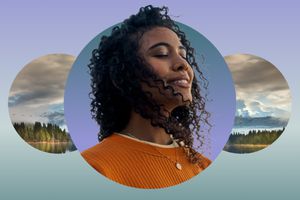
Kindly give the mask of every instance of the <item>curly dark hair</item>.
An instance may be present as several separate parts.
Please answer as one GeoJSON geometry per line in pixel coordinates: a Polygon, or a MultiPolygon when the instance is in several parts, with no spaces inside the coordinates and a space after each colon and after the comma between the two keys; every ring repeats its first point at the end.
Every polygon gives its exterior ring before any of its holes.
{"type": "Polygon", "coordinates": [[[194,57],[194,49],[190,46],[190,42],[186,38],[185,33],[181,31],[179,27],[169,16],[167,7],[158,8],[150,5],[141,8],[137,14],[131,16],[119,25],[113,28],[110,36],[103,36],[98,48],[93,50],[89,65],[91,80],[91,86],[92,90],[90,94],[92,116],[100,126],[100,131],[98,134],[99,141],[110,135],[114,132],[120,132],[125,128],[129,121],[131,111],[139,113],[142,117],[151,121],[152,126],[163,128],[168,134],[172,134],[177,141],[184,141],[187,158],[193,163],[199,162],[199,158],[194,148],[194,135],[199,142],[198,148],[203,145],[204,141],[208,139],[207,135],[209,131],[202,131],[204,126],[211,127],[208,121],[210,114],[205,108],[207,99],[205,95],[200,95],[200,92],[207,90],[208,82],[199,68],[194,57]],[[152,98],[152,94],[143,90],[141,86],[142,81],[150,87],[158,88],[159,92],[163,94],[162,89],[171,91],[174,96],[180,95],[183,101],[183,96],[177,92],[170,86],[166,86],[161,78],[157,76],[138,53],[140,45],[139,41],[144,33],[156,27],[165,27],[175,32],[183,45],[186,49],[187,54],[186,59],[195,73],[196,70],[201,81],[199,83],[195,75],[192,84],[192,102],[186,105],[175,108],[168,117],[162,114],[165,110],[163,105],[161,105],[152,98]]]}

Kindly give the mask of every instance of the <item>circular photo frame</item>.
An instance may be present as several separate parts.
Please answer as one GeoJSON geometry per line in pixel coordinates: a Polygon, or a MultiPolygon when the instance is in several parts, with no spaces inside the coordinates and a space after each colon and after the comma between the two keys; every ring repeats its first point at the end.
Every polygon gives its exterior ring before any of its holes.
{"type": "MultiPolygon", "coordinates": [[[[133,41],[140,41],[144,39],[148,45],[152,37],[163,40],[148,48],[162,46],[169,54],[173,53],[178,60],[172,66],[178,70],[185,70],[184,63],[190,64],[192,61],[185,57],[181,51],[187,51],[193,48],[194,62],[198,63],[199,71],[193,69],[194,78],[199,81],[194,86],[199,88],[201,102],[208,114],[199,121],[197,133],[192,132],[193,144],[192,148],[186,143],[173,136],[171,144],[163,145],[127,132],[123,133],[114,130],[107,137],[105,130],[101,129],[101,119],[100,107],[94,108],[103,104],[96,101],[90,106],[93,98],[110,87],[102,84],[104,79],[109,78],[112,86],[117,88],[121,87],[119,79],[112,79],[113,74],[100,75],[96,73],[107,73],[104,71],[98,70],[111,56],[102,62],[99,53],[105,41],[113,42],[105,44],[107,49],[122,48],[127,51],[121,46],[129,42],[124,39],[116,45],[108,36],[113,35],[119,35],[128,30],[123,26],[131,20],[110,27],[102,32],[90,41],[81,52],[74,63],[69,75],[65,91],[65,114],[67,125],[75,145],[89,164],[103,175],[112,180],[127,186],[142,188],[162,188],[176,185],[190,179],[208,166],[222,150],[227,141],[233,126],[236,105],[235,96],[235,90],[231,74],[222,56],[213,44],[201,34],[188,26],[174,21],[175,26],[179,29],[174,30],[166,27],[151,28],[139,35],[139,39],[133,41]],[[182,155],[195,155],[197,161],[202,160],[202,166],[193,168],[190,162],[182,155]],[[184,43],[182,37],[183,33],[189,42],[184,43]],[[95,85],[95,79],[100,79],[99,85],[95,85]],[[199,147],[196,151],[192,151],[194,146],[199,147]],[[99,116],[94,116],[97,108],[99,116]],[[180,154],[184,157],[179,158],[180,154]],[[167,170],[175,170],[171,172],[167,170]]],[[[153,12],[154,7],[146,7],[139,12],[153,12]]],[[[173,131],[165,127],[173,123],[170,119],[165,125],[164,130],[173,131]]],[[[204,110],[194,111],[195,115],[201,116],[204,110]]],[[[182,93],[176,85],[172,92],[182,93]]],[[[138,114],[142,116],[140,122],[144,119],[143,115],[147,115],[140,110],[138,114]]],[[[162,73],[163,68],[158,68],[155,72],[162,73]]],[[[107,66],[107,71],[113,71],[112,66],[107,66]]],[[[122,95],[126,97],[127,93],[122,92],[122,95]]],[[[107,90],[107,95],[113,90],[107,90]]],[[[122,65],[123,69],[129,66],[122,65]]],[[[184,128],[189,129],[189,124],[184,128]]],[[[112,106],[115,100],[111,100],[112,106]]],[[[109,107],[113,110],[117,107],[109,107]]],[[[125,111],[121,108],[120,113],[125,111]]],[[[192,119],[189,115],[187,119],[192,119]]],[[[167,85],[164,89],[168,90],[167,85]]],[[[135,128],[141,125],[137,124],[135,128]]],[[[161,11],[165,11],[163,7],[161,11]]]]}
{"type": "Polygon", "coordinates": [[[226,56],[224,57],[232,74],[236,89],[236,96],[237,106],[234,126],[227,143],[224,148],[225,151],[238,154],[253,153],[265,149],[274,143],[283,133],[288,123],[291,113],[291,93],[287,82],[282,74],[273,64],[266,60],[255,55],[240,53],[226,56]]]}
{"type": "Polygon", "coordinates": [[[16,77],[11,86],[8,101],[8,107],[11,121],[16,131],[25,142],[36,149],[45,152],[59,154],[75,151],[76,148],[72,141],[65,122],[64,113],[64,89],[67,77],[70,70],[75,59],[75,57],[67,54],[49,54],[37,58],[25,65],[16,77]]]}

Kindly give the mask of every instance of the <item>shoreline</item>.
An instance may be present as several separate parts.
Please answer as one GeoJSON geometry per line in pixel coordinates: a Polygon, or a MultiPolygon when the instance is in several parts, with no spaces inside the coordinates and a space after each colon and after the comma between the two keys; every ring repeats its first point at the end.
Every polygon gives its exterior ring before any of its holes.
{"type": "Polygon", "coordinates": [[[229,146],[238,147],[266,147],[270,145],[271,144],[228,144],[230,145],[226,144],[225,147],[231,147],[229,146]]]}
{"type": "Polygon", "coordinates": [[[32,144],[60,144],[69,143],[73,143],[71,141],[65,142],[67,141],[61,141],[49,142],[45,141],[35,142],[26,141],[27,143],[32,144]]]}

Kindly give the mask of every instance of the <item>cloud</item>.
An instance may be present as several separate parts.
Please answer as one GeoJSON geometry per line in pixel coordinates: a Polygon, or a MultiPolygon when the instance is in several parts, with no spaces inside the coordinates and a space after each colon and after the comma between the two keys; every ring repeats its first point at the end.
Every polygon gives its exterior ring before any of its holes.
{"type": "Polygon", "coordinates": [[[247,55],[239,56],[241,55],[232,55],[234,56],[224,57],[230,69],[233,74],[233,78],[235,83],[237,87],[245,91],[251,92],[253,91],[264,92],[268,92],[284,90],[288,90],[288,86],[286,81],[283,76],[280,72],[274,65],[267,61],[261,58],[255,56],[247,55]]]}
{"type": "Polygon", "coordinates": [[[55,104],[48,107],[48,111],[41,114],[40,117],[44,119],[46,119],[47,123],[55,124],[59,126],[63,129],[64,129],[68,130],[66,124],[64,116],[64,106],[61,102],[61,104],[55,104]]]}
{"type": "Polygon", "coordinates": [[[52,105],[62,104],[64,96],[64,89],[68,74],[75,59],[73,56],[62,54],[51,54],[39,58],[26,65],[19,73],[15,79],[11,87],[8,103],[10,112],[14,112],[11,115],[12,121],[14,121],[14,116],[19,116],[16,120],[29,120],[25,118],[22,119],[22,116],[32,115],[32,121],[37,120],[41,120],[41,115],[57,122],[61,123],[63,122],[58,119],[59,113],[53,113],[49,110],[52,105]]]}
{"type": "Polygon", "coordinates": [[[248,111],[246,106],[244,100],[238,99],[236,103],[236,108],[237,106],[236,111],[236,116],[249,117],[249,111],[248,111]]]}
{"type": "Polygon", "coordinates": [[[288,85],[285,79],[278,69],[271,63],[259,57],[247,54],[236,54],[234,55],[226,56],[225,60],[232,74],[236,89],[237,99],[244,103],[245,107],[237,107],[237,114],[242,115],[246,115],[248,111],[249,116],[267,116],[284,117],[289,116],[291,99],[288,85]]]}
{"type": "Polygon", "coordinates": [[[245,101],[241,99],[237,99],[236,106],[237,106],[236,111],[236,116],[249,117],[267,117],[265,116],[279,117],[283,119],[288,119],[290,116],[290,112],[284,109],[278,107],[270,106],[258,101],[252,100],[254,101],[245,101]]]}
{"type": "Polygon", "coordinates": [[[40,90],[34,89],[33,91],[29,91],[26,93],[17,93],[13,96],[10,96],[9,99],[9,107],[20,105],[26,106],[34,108],[34,107],[38,107],[45,104],[50,104],[62,102],[63,91],[45,90],[40,90]]]}
{"type": "Polygon", "coordinates": [[[62,111],[56,111],[52,112],[46,112],[41,115],[41,117],[43,117],[47,118],[49,123],[58,125],[59,126],[65,126],[64,112],[62,111]]]}
{"type": "Polygon", "coordinates": [[[260,117],[269,116],[273,113],[267,111],[263,111],[262,108],[263,105],[259,102],[257,101],[253,101],[249,103],[248,103],[247,107],[248,107],[250,111],[250,115],[253,117],[260,117]]]}
{"type": "Polygon", "coordinates": [[[42,104],[57,103],[57,101],[62,101],[63,97],[65,83],[70,69],[74,61],[74,57],[72,56],[61,54],[52,54],[37,59],[33,61],[26,65],[23,69],[17,76],[12,85],[10,92],[10,101],[12,106],[20,104],[24,104],[28,105],[33,104],[42,104]]]}

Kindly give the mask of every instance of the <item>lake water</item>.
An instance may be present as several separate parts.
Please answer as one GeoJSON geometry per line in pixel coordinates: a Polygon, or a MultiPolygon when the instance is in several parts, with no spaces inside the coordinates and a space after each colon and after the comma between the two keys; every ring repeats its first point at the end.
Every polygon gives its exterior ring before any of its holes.
{"type": "Polygon", "coordinates": [[[71,142],[52,143],[45,143],[39,142],[41,143],[28,143],[35,148],[45,152],[52,153],[64,153],[69,152],[77,150],[76,149],[75,145],[71,142]]]}
{"type": "Polygon", "coordinates": [[[263,149],[267,147],[268,145],[239,145],[225,145],[224,150],[228,152],[235,153],[243,154],[244,153],[252,153],[263,149]]]}
{"type": "MultiPolygon", "coordinates": [[[[226,144],[224,148],[224,150],[229,152],[236,153],[250,153],[258,151],[263,149],[267,147],[269,145],[265,145],[243,144],[226,144]]],[[[275,130],[278,131],[283,129],[283,127],[265,127],[259,126],[261,127],[253,126],[251,127],[234,127],[231,132],[232,133],[237,133],[246,135],[250,132],[249,131],[271,131],[275,130]]]]}

